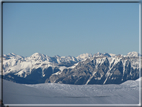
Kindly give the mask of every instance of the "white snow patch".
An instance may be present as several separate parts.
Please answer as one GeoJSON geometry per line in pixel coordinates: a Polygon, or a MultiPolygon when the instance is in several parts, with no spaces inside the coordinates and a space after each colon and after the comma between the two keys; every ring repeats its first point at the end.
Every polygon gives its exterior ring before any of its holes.
{"type": "Polygon", "coordinates": [[[58,68],[61,70],[59,71],[62,71],[68,67],[62,66],[58,68]]]}

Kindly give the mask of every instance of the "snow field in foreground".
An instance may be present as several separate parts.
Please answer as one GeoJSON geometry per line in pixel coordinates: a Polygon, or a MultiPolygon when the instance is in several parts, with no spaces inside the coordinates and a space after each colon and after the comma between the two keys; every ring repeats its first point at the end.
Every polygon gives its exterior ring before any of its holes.
{"type": "Polygon", "coordinates": [[[3,87],[3,98],[4,104],[139,104],[139,81],[133,81],[131,80],[119,85],[112,84],[110,85],[71,85],[63,84],[51,83],[47,83],[31,85],[23,84],[19,84],[4,80],[3,87]]]}

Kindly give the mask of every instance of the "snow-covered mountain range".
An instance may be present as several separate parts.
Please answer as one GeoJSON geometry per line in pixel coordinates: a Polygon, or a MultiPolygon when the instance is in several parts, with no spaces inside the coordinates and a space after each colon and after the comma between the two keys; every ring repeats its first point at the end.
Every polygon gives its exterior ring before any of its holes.
{"type": "Polygon", "coordinates": [[[37,53],[35,53],[29,57],[25,57],[12,53],[5,55],[3,55],[3,78],[14,82],[27,84],[38,83],[50,82],[55,83],[76,84],[102,84],[117,83],[121,83],[127,80],[136,79],[139,77],[139,57],[140,55],[136,52],[130,52],[126,55],[118,55],[106,53],[97,53],[93,55],[91,54],[85,53],[87,54],[82,54],[76,57],[70,56],[59,56],[59,55],[52,57],[43,54],[37,53]]]}

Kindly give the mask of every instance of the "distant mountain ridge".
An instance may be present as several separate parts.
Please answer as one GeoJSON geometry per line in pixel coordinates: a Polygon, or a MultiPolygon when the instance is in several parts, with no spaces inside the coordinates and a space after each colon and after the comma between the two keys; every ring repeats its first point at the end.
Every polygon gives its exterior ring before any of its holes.
{"type": "Polygon", "coordinates": [[[50,57],[46,55],[38,53],[35,53],[29,57],[25,57],[11,53],[7,55],[3,55],[3,78],[12,81],[19,83],[29,84],[38,83],[50,82],[54,83],[73,84],[110,84],[114,83],[118,84],[124,82],[124,81],[133,79],[134,80],[138,78],[139,76],[139,56],[141,55],[136,52],[130,52],[126,55],[118,55],[106,53],[99,53],[99,52],[93,55],[88,53],[84,54],[82,54],[76,57],[70,56],[61,56],[57,55],[53,57],[50,57]]]}

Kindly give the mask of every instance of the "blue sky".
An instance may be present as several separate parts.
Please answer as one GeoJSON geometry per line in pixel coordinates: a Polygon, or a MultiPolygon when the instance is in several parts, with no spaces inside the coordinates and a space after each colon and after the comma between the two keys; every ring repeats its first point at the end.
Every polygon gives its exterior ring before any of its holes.
{"type": "Polygon", "coordinates": [[[4,3],[3,6],[3,50],[3,54],[13,53],[18,54],[24,56],[29,56],[36,52],[48,55],[49,56],[56,56],[54,55],[66,56],[70,55],[73,56],[77,56],[84,53],[90,53],[94,54],[98,52],[105,53],[105,52],[109,53],[120,54],[127,54],[128,52],[135,51],[139,52],[139,3],[4,3]]]}

